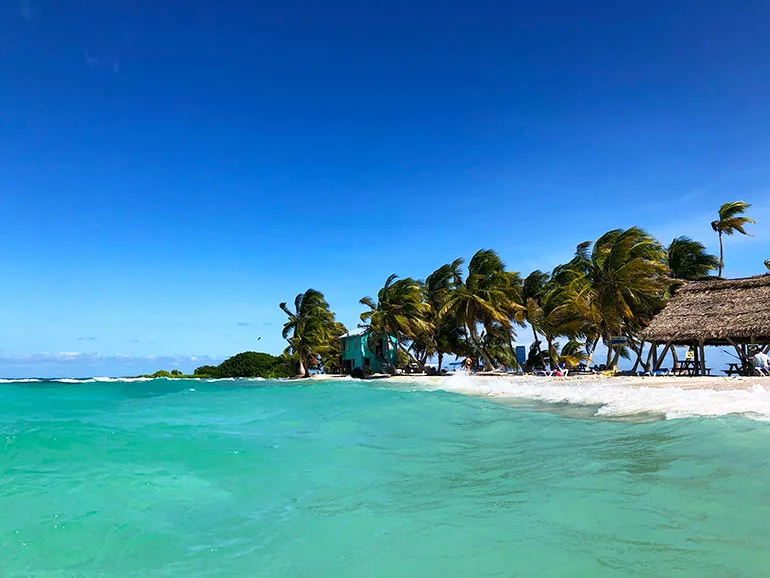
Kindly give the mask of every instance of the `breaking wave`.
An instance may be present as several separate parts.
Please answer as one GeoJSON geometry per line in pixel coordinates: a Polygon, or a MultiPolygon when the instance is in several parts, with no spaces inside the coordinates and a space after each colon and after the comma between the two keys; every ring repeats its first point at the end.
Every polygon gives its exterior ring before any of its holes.
{"type": "Polygon", "coordinates": [[[682,385],[660,382],[656,385],[655,378],[628,380],[620,378],[572,378],[568,379],[529,377],[473,377],[459,374],[450,377],[430,379],[418,382],[424,387],[474,396],[492,398],[501,401],[527,400],[547,404],[565,404],[595,408],[594,416],[613,417],[628,417],[653,414],[669,419],[693,417],[716,417],[730,415],[739,415],[755,419],[770,421],[770,391],[763,386],[761,378],[707,378],[695,382],[681,377],[682,385]]]}

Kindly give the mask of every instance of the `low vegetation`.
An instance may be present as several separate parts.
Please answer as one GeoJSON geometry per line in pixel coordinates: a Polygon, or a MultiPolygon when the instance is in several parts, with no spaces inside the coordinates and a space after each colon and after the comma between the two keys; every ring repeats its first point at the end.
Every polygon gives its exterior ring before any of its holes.
{"type": "Polygon", "coordinates": [[[291,361],[283,356],[274,356],[266,353],[256,352],[243,352],[227,359],[217,366],[207,365],[196,368],[193,374],[185,374],[178,370],[167,371],[161,370],[149,375],[145,375],[140,377],[159,378],[252,378],[256,377],[267,378],[284,378],[292,376],[292,368],[291,361]]]}

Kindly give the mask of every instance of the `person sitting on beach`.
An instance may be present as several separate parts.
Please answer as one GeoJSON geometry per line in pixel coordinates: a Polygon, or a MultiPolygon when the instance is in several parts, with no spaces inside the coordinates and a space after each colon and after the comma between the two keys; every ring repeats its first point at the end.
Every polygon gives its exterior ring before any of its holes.
{"type": "Polygon", "coordinates": [[[770,376],[770,358],[767,354],[760,350],[758,350],[751,359],[753,365],[756,373],[761,376],[770,376]]]}

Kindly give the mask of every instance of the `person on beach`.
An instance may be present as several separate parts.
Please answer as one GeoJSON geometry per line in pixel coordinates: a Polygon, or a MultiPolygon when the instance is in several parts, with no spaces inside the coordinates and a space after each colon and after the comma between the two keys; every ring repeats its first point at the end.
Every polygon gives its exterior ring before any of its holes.
{"type": "Polygon", "coordinates": [[[770,358],[767,354],[760,350],[757,350],[755,354],[752,356],[751,361],[756,373],[761,376],[770,376],[770,358]]]}

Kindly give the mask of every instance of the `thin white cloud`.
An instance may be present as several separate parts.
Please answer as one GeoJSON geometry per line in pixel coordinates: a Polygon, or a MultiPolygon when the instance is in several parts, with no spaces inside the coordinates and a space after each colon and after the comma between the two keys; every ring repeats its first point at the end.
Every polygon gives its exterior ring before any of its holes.
{"type": "Polygon", "coordinates": [[[111,63],[111,67],[114,75],[119,76],[120,74],[120,65],[118,61],[114,61],[111,63]]]}
{"type": "Polygon", "coordinates": [[[30,21],[35,19],[37,14],[37,10],[33,5],[31,0],[19,0],[18,6],[21,17],[26,20],[30,21]]]}
{"type": "Polygon", "coordinates": [[[150,355],[138,356],[122,353],[103,355],[98,353],[65,351],[54,353],[46,352],[26,354],[7,355],[0,357],[0,365],[6,363],[30,365],[61,362],[106,363],[113,361],[127,361],[140,363],[149,361],[161,364],[182,364],[192,362],[217,363],[221,362],[223,358],[213,358],[207,355],[180,355],[160,356],[150,355]]]}
{"type": "Polygon", "coordinates": [[[99,58],[90,55],[87,50],[84,50],[84,56],[87,64],[89,68],[93,68],[99,65],[99,58]]]}

